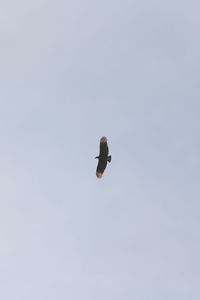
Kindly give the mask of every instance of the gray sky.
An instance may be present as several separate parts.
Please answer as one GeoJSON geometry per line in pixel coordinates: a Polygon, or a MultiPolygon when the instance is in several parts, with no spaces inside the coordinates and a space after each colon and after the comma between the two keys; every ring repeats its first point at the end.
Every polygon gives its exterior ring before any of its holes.
{"type": "Polygon", "coordinates": [[[0,298],[4,300],[52,300],[57,299],[84,300],[134,300],[200,300],[200,192],[199,188],[200,174],[200,36],[199,1],[127,1],[89,1],[1,0],[0,7],[0,140],[0,298]],[[99,140],[102,135],[108,136],[112,162],[107,168],[103,178],[99,180],[95,177],[96,163],[94,159],[99,150],[99,140]]]}

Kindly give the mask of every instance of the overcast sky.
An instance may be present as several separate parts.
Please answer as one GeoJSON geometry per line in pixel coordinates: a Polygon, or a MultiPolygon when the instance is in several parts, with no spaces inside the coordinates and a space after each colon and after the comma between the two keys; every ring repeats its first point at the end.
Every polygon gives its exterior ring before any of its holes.
{"type": "Polygon", "coordinates": [[[41,0],[0,0],[0,7],[0,300],[112,300],[200,300],[200,34],[199,1],[126,0],[122,1],[62,0],[53,1],[41,0]],[[99,140],[102,135],[107,135],[112,158],[101,180],[95,176],[97,162],[94,158],[99,152],[99,140]]]}

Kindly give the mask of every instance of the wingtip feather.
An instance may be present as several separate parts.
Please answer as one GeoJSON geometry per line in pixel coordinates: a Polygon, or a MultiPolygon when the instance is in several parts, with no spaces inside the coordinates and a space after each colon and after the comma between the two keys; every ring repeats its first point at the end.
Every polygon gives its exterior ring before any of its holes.
{"type": "Polygon", "coordinates": [[[107,138],[104,136],[100,139],[100,143],[106,143],[107,142],[107,138]]]}
{"type": "Polygon", "coordinates": [[[103,175],[103,173],[97,172],[96,173],[97,178],[101,178],[103,175]]]}

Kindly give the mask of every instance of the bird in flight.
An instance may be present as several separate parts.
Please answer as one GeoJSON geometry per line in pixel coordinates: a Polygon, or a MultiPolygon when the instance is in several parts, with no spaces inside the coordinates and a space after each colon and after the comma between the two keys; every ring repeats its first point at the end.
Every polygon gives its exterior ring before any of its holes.
{"type": "Polygon", "coordinates": [[[98,156],[94,158],[98,159],[98,166],[97,164],[96,174],[97,178],[101,178],[103,175],[105,168],[106,170],[107,162],[111,162],[111,155],[108,155],[109,151],[108,145],[107,143],[107,139],[104,135],[100,140],[100,151],[99,156],[98,156]]]}

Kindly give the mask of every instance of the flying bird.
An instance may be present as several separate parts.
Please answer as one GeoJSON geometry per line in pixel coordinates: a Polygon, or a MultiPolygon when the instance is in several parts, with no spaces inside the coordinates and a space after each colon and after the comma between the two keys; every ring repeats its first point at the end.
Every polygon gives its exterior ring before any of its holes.
{"type": "Polygon", "coordinates": [[[95,157],[95,158],[99,160],[98,163],[96,171],[96,176],[99,178],[101,178],[103,175],[105,168],[106,170],[107,162],[111,162],[111,155],[108,155],[109,151],[108,145],[107,143],[107,139],[104,135],[100,140],[100,151],[99,156],[95,157]]]}

